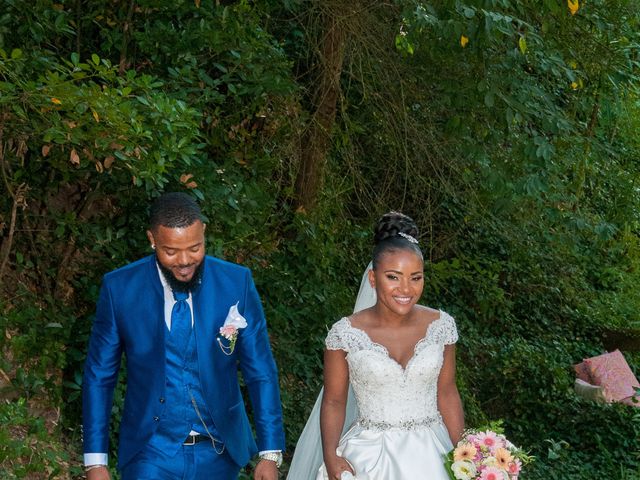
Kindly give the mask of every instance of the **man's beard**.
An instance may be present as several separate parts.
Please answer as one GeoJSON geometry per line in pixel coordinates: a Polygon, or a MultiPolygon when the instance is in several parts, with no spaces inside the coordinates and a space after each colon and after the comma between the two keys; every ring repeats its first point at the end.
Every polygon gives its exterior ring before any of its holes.
{"type": "Polygon", "coordinates": [[[181,281],[176,278],[171,270],[163,265],[156,256],[157,263],[164,277],[172,290],[179,292],[187,293],[194,290],[196,286],[198,286],[201,280],[203,270],[204,260],[197,266],[191,279],[187,281],[181,281]]]}

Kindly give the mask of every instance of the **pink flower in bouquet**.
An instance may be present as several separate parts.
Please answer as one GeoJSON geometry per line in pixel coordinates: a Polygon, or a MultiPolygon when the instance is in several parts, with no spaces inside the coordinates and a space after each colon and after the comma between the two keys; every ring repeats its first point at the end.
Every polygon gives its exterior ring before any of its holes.
{"type": "Polygon", "coordinates": [[[498,436],[495,432],[488,430],[485,432],[479,432],[476,437],[477,441],[481,447],[486,447],[489,451],[493,452],[496,448],[504,447],[504,443],[498,436]]]}
{"type": "Polygon", "coordinates": [[[514,476],[515,479],[519,473],[521,469],[522,463],[519,459],[516,459],[509,463],[507,470],[509,474],[509,475],[514,476]]]}
{"type": "Polygon", "coordinates": [[[482,470],[479,480],[504,480],[505,476],[503,471],[496,467],[488,466],[482,470]]]}
{"type": "Polygon", "coordinates": [[[479,447],[479,442],[476,434],[472,433],[468,433],[464,438],[463,440],[467,442],[472,443],[474,446],[479,447]]]}

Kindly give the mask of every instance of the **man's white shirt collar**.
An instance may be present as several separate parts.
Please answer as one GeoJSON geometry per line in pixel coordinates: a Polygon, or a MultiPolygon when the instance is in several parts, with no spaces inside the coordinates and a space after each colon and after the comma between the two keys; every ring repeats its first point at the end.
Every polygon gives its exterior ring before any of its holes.
{"type": "MultiPolygon", "coordinates": [[[[171,314],[173,306],[176,302],[173,295],[173,292],[162,271],[156,262],[156,264],[160,280],[163,288],[164,296],[164,318],[166,326],[169,331],[171,330],[171,314]]],[[[190,291],[187,300],[188,304],[192,313],[191,317],[192,321],[192,327],[194,322],[193,309],[193,304],[191,292],[190,291]]]]}

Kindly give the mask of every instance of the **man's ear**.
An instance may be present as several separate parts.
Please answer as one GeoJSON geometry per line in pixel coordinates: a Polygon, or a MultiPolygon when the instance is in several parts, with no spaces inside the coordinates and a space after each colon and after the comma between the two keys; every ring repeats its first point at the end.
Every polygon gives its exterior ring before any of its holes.
{"type": "Polygon", "coordinates": [[[147,230],[146,233],[152,249],[155,249],[155,240],[153,236],[153,234],[151,230],[147,230]]]}

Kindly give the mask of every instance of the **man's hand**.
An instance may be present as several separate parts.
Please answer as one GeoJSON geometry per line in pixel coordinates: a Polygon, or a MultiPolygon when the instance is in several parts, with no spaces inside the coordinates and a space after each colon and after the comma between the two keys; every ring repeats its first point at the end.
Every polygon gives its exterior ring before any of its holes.
{"type": "Polygon", "coordinates": [[[271,460],[261,459],[257,465],[254,471],[254,480],[278,480],[278,470],[275,462],[271,460]]]}
{"type": "Polygon", "coordinates": [[[87,480],[112,480],[108,469],[105,465],[97,468],[94,468],[86,472],[86,476],[87,480]]]}

